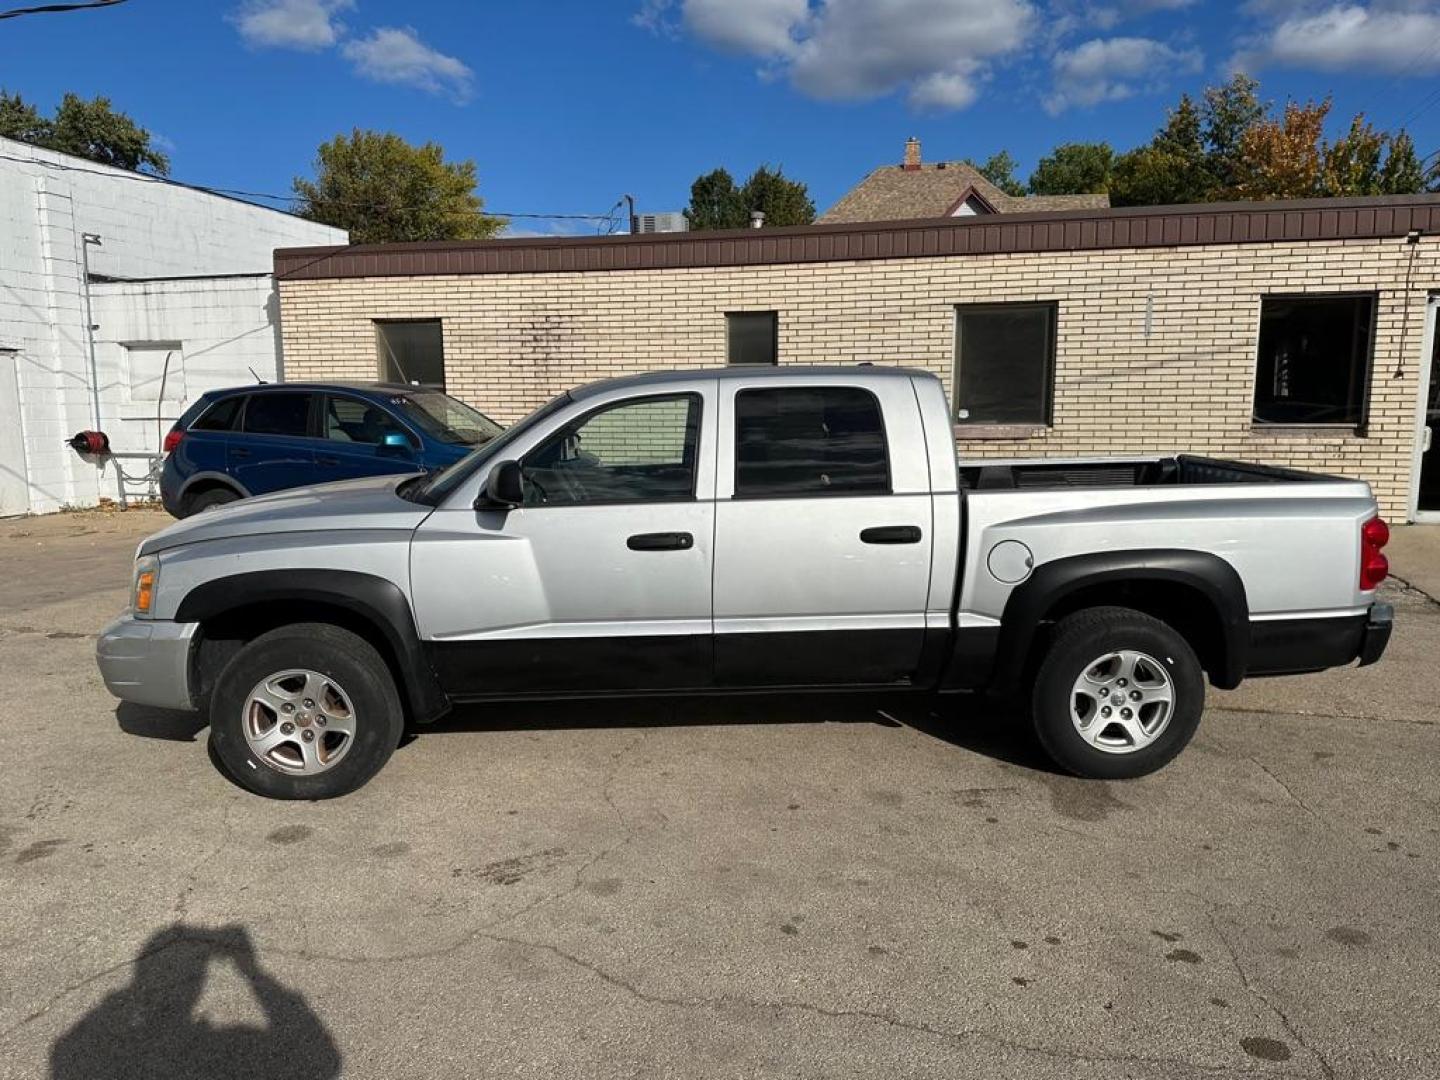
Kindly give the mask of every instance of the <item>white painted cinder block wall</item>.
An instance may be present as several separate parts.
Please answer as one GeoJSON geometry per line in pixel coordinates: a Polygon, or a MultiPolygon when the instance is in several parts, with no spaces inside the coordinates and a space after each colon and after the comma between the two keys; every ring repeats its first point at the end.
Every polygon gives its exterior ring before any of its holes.
{"type": "MultiPolygon", "coordinates": [[[[251,381],[250,366],[267,379],[277,376],[279,344],[271,267],[275,247],[346,243],[346,233],[289,215],[0,138],[0,515],[54,510],[66,505],[89,505],[118,493],[113,470],[81,457],[64,443],[72,433],[94,426],[81,248],[83,233],[99,234],[102,244],[89,247],[90,293],[100,391],[100,423],[118,450],[147,450],[153,443],[154,416],[172,420],[204,389],[251,381]],[[147,402],[143,381],[138,397],[131,379],[143,343],[179,342],[185,398],[147,402]],[[136,412],[150,416],[148,435],[136,412]]],[[[143,462],[126,467],[144,472],[143,462]]]]}

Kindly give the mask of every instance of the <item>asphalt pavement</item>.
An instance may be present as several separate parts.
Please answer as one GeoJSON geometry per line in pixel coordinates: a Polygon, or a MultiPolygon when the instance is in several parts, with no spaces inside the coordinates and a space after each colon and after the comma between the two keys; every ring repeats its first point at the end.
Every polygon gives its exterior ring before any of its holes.
{"type": "Polygon", "coordinates": [[[1194,743],[1170,768],[1140,781],[1099,784],[1055,775],[1007,717],[921,699],[775,698],[501,707],[468,710],[402,747],[377,779],[356,795],[319,805],[270,802],[240,791],[212,768],[198,720],[116,705],[93,666],[94,632],[122,607],[134,543],[165,519],[137,510],[0,522],[0,702],[0,1078],[687,1077],[1434,1077],[1440,1069],[1440,786],[1440,583],[1440,545],[1397,529],[1396,637],[1381,664],[1215,691],[1194,743]]]}

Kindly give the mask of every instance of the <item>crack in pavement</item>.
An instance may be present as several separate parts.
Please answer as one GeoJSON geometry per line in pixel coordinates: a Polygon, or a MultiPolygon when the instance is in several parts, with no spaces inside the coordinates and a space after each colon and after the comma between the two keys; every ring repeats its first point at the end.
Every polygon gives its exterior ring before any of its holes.
{"type": "Polygon", "coordinates": [[[1260,707],[1221,705],[1206,705],[1206,712],[1226,712],[1244,715],[1260,715],[1284,718],[1342,720],[1357,720],[1369,722],[1382,722],[1425,727],[1436,727],[1437,721],[1390,716],[1355,713],[1309,711],[1302,709],[1284,710],[1260,707]]]}
{"type": "Polygon", "coordinates": [[[1388,576],[1390,581],[1400,585],[1402,592],[1413,592],[1430,604],[1440,608],[1440,600],[1430,594],[1425,590],[1393,572],[1393,569],[1388,576]]]}
{"type": "Polygon", "coordinates": [[[1319,1050],[1308,1043],[1295,1026],[1286,1013],[1265,994],[1254,985],[1240,960],[1237,952],[1219,927],[1215,904],[1202,900],[1212,931],[1225,949],[1246,993],[1262,1004],[1273,1014],[1296,1043],[1316,1060],[1326,1080],[1333,1080],[1335,1073],[1327,1058],[1319,1050]]]}

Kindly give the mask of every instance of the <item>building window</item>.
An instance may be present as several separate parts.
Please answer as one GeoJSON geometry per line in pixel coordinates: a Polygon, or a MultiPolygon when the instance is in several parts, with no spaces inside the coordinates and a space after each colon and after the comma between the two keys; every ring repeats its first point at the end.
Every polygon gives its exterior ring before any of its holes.
{"type": "Polygon", "coordinates": [[[179,403],[186,399],[186,386],[182,345],[179,341],[164,342],[137,342],[124,344],[131,402],[179,403]]]}
{"type": "Polygon", "coordinates": [[[1364,419],[1366,392],[1371,359],[1376,297],[1372,294],[1337,296],[1274,296],[1262,298],[1253,417],[1257,425],[1285,424],[1362,426],[1364,419]]]}
{"type": "Polygon", "coordinates": [[[880,406],[872,392],[854,387],[743,389],[735,397],[736,439],[735,497],[761,498],[889,494],[890,488],[887,447],[880,406]]]}
{"type": "Polygon", "coordinates": [[[1007,424],[1045,426],[1051,423],[1057,305],[1053,303],[1011,303],[991,305],[966,305],[957,307],[954,420],[959,424],[1007,424]]]}
{"type": "Polygon", "coordinates": [[[733,365],[776,365],[778,360],[778,313],[774,311],[758,312],[731,312],[726,314],[727,330],[727,363],[733,365]]]}
{"type": "Polygon", "coordinates": [[[442,322],[438,319],[419,321],[376,321],[381,378],[385,381],[445,390],[445,374],[442,322]]]}

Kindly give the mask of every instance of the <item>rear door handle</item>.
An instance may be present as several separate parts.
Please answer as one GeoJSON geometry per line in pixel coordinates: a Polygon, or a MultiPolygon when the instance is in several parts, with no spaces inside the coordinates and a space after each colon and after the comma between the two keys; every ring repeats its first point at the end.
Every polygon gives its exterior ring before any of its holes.
{"type": "Polygon", "coordinates": [[[237,458],[247,458],[251,457],[251,451],[243,448],[232,448],[230,451],[231,455],[237,458]]]}
{"type": "Polygon", "coordinates": [[[340,463],[337,457],[321,456],[316,458],[318,465],[331,466],[335,466],[340,463]]]}
{"type": "Polygon", "coordinates": [[[693,547],[694,541],[692,534],[685,532],[657,532],[631,535],[626,542],[629,550],[640,551],[687,550],[693,547]]]}
{"type": "Polygon", "coordinates": [[[868,544],[912,544],[921,542],[923,533],[919,526],[879,526],[863,529],[860,534],[861,541],[868,544]]]}

